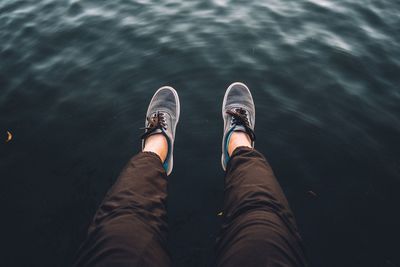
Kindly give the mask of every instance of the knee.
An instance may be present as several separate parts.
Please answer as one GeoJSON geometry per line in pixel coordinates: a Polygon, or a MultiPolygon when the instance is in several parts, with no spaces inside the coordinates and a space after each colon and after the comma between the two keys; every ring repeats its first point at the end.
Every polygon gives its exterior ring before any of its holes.
{"type": "Polygon", "coordinates": [[[298,266],[292,263],[297,261],[298,255],[301,254],[301,249],[298,245],[296,238],[279,216],[272,212],[260,211],[256,211],[245,215],[234,223],[228,234],[229,236],[226,240],[230,240],[224,244],[224,249],[220,258],[220,266],[231,266],[230,263],[235,263],[235,266],[282,266],[298,266]]]}

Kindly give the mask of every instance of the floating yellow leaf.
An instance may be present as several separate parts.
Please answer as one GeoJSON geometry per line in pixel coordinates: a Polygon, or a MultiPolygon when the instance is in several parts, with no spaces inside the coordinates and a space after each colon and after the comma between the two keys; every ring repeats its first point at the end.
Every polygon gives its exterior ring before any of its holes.
{"type": "Polygon", "coordinates": [[[223,212],[222,211],[218,213],[217,216],[223,216],[223,212]]]}
{"type": "Polygon", "coordinates": [[[11,132],[9,131],[7,131],[7,136],[6,143],[10,142],[12,140],[13,136],[11,132]]]}

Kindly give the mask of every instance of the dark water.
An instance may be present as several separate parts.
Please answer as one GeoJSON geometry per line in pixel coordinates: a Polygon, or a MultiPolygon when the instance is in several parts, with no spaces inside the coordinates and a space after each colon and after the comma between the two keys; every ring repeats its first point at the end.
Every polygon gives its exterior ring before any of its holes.
{"type": "Polygon", "coordinates": [[[286,193],[295,214],[313,266],[360,266],[387,267],[400,266],[400,140],[400,2],[396,0],[353,1],[303,0],[234,1],[230,0],[196,1],[156,0],[106,1],[80,0],[0,0],[0,135],[5,141],[7,129],[14,134],[13,141],[0,144],[0,200],[2,213],[0,223],[0,266],[69,266],[97,206],[125,163],[139,148],[139,137],[148,101],[156,89],[165,84],[175,86],[181,97],[182,113],[177,135],[174,172],[169,183],[170,248],[175,266],[206,266],[210,261],[219,225],[217,214],[222,208],[223,174],[220,165],[220,140],[222,135],[221,102],[226,87],[233,81],[243,81],[252,89],[257,108],[257,148],[267,155],[286,193]]]}

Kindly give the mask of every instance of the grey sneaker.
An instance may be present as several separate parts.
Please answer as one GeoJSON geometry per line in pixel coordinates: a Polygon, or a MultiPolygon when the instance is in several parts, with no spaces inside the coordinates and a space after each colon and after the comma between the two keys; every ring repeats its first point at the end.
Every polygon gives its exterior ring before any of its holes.
{"type": "Polygon", "coordinates": [[[223,169],[226,170],[226,167],[229,160],[228,147],[229,141],[232,133],[236,131],[244,132],[248,134],[252,142],[252,147],[254,147],[255,136],[254,132],[255,120],[255,107],[251,93],[247,86],[244,84],[239,82],[235,82],[228,87],[225,94],[222,107],[222,114],[224,121],[224,133],[222,141],[222,154],[221,161],[223,169]]]}
{"type": "Polygon", "coordinates": [[[168,176],[172,172],[173,166],[173,151],[176,127],[179,120],[180,112],[180,104],[178,95],[175,89],[169,86],[165,86],[158,89],[153,96],[148,107],[145,124],[145,132],[142,136],[142,151],[147,137],[159,133],[165,134],[168,144],[168,154],[163,164],[164,168],[168,176]]]}

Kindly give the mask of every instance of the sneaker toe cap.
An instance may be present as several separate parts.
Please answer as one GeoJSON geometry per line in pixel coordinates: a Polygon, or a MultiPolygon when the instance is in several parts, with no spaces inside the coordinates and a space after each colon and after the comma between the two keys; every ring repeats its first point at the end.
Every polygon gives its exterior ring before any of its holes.
{"type": "Polygon", "coordinates": [[[233,83],[230,87],[228,92],[226,98],[225,108],[227,109],[240,106],[240,107],[244,107],[250,112],[254,110],[254,104],[252,96],[250,91],[247,86],[242,83],[236,82],[238,83],[233,83]]]}

